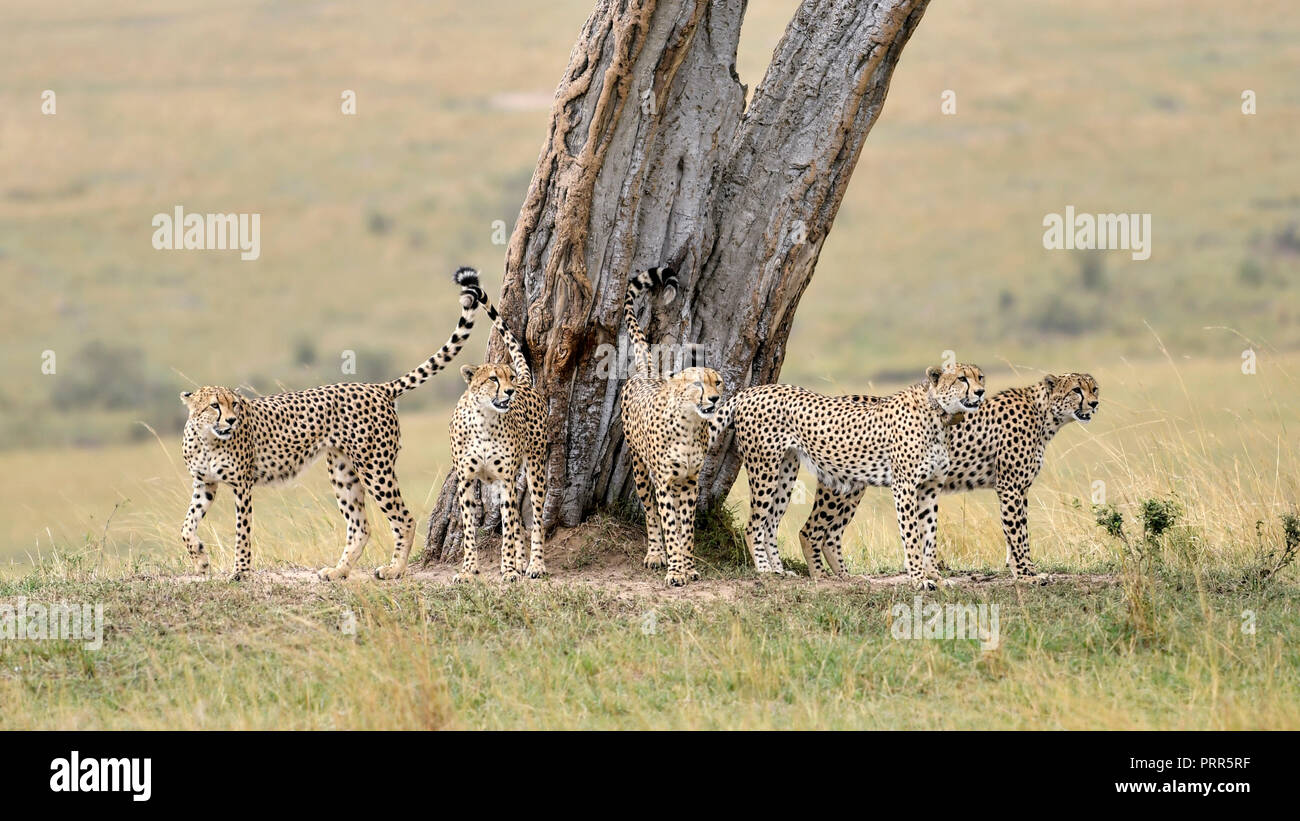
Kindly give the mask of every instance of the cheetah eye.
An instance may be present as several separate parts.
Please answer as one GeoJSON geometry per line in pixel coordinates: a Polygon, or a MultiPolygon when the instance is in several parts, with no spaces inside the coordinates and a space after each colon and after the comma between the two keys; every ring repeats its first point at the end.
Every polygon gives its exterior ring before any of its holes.
{"type": "Polygon", "coordinates": [[[219,408],[219,404],[220,403],[215,402],[211,403],[210,408],[214,409],[218,409],[219,408]]]}
{"type": "Polygon", "coordinates": [[[1078,394],[1078,395],[1082,397],[1084,395],[1082,389],[1079,387],[1075,387],[1072,391],[1078,394]]]}

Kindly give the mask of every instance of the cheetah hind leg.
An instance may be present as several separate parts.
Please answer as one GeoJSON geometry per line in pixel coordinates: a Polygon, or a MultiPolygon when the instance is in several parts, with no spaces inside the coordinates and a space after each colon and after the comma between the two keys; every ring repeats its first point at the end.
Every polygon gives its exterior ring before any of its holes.
{"type": "Polygon", "coordinates": [[[369,539],[369,531],[365,513],[365,498],[362,483],[351,461],[340,452],[327,455],[327,465],[339,510],[347,521],[347,540],[343,554],[335,566],[321,568],[316,575],[323,581],[334,581],[346,579],[355,563],[362,553],[369,539]]]}
{"type": "Polygon", "coordinates": [[[398,481],[392,462],[386,464],[370,465],[370,470],[361,470],[366,490],[388,519],[394,539],[394,551],[390,563],[379,568],[374,573],[375,579],[390,580],[400,578],[406,570],[409,553],[414,539],[415,521],[401,495],[398,481]]]}
{"type": "Polygon", "coordinates": [[[768,513],[766,528],[767,534],[766,545],[769,565],[773,573],[783,575],[785,571],[779,552],[778,534],[780,524],[789,506],[792,491],[798,479],[799,461],[797,454],[789,453],[781,463],[777,484],[768,513]]]}

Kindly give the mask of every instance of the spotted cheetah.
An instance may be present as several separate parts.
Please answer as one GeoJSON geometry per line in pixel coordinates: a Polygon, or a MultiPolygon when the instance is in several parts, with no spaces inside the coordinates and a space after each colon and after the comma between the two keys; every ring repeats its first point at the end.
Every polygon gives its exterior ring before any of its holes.
{"type": "Polygon", "coordinates": [[[867,486],[890,486],[893,491],[906,571],[915,587],[934,590],[936,583],[922,574],[923,533],[935,525],[921,492],[933,477],[945,474],[949,460],[948,431],[979,405],[985,392],[983,373],[977,366],[958,364],[946,369],[929,367],[924,381],[870,403],[823,395],[798,387],[778,384],[756,386],[740,392],[725,404],[711,424],[711,444],[731,425],[750,485],[751,511],[746,534],[757,571],[783,573],[776,537],[778,525],[786,510],[801,461],[817,476],[819,484],[833,487],[855,504],[867,486]]]}
{"type": "MultiPolygon", "coordinates": [[[[1014,578],[1041,583],[1048,577],[1037,573],[1029,556],[1027,521],[1027,493],[1042,467],[1046,446],[1060,429],[1074,420],[1087,425],[1099,405],[1099,389],[1096,380],[1086,372],[1049,375],[1035,384],[1003,391],[988,398],[977,411],[967,414],[965,422],[951,431],[948,470],[944,476],[931,480],[921,492],[929,510],[928,522],[937,520],[937,493],[941,495],[990,488],[997,492],[1007,550],[1007,562],[1014,578]]],[[[800,533],[800,541],[811,572],[840,573],[841,537],[857,506],[858,499],[833,487],[819,485],[811,512],[800,533]]],[[[923,573],[938,577],[934,538],[931,530],[924,545],[923,573]]],[[[876,401],[871,397],[848,397],[862,401],[876,401]]]]}
{"type": "Polygon", "coordinates": [[[399,379],[377,384],[337,384],[249,399],[226,387],[208,386],[179,394],[189,413],[183,436],[183,454],[193,481],[193,496],[180,534],[196,569],[206,573],[210,560],[196,532],[215,496],[219,482],[232,486],[236,501],[236,564],[231,579],[238,581],[251,571],[252,487],[289,481],[324,454],[340,511],[348,521],[347,544],[337,565],[319,570],[321,580],[346,579],[370,537],[364,509],[367,490],[388,518],[396,538],[392,562],[374,572],[379,579],[397,579],[406,568],[415,522],[402,499],[394,469],[401,441],[394,400],[420,385],[452,361],[471,333],[477,281],[458,272],[455,280],[461,287],[461,318],[447,343],[426,361],[399,379]]]}
{"type": "Polygon", "coordinates": [[[642,271],[629,281],[624,304],[624,313],[634,352],[634,372],[623,387],[621,404],[624,433],[630,449],[636,492],[645,510],[648,548],[643,565],[653,570],[667,566],[666,583],[677,587],[699,578],[693,559],[694,521],[699,492],[698,475],[705,458],[709,420],[719,405],[723,380],[715,370],[703,367],[690,367],[662,379],[652,374],[650,349],[636,316],[635,303],[642,290],[662,288],[669,302],[676,293],[677,277],[673,269],[665,267],[642,271]]]}
{"type": "MultiPolygon", "coordinates": [[[[500,568],[503,581],[516,581],[522,573],[533,579],[547,574],[543,549],[543,509],[547,445],[545,401],[533,386],[531,371],[519,343],[481,288],[475,286],[474,293],[506,343],[514,367],[502,364],[466,365],[460,371],[468,386],[457,405],[450,424],[453,458],[458,475],[458,492],[462,514],[464,552],[461,570],[456,579],[462,581],[479,572],[474,534],[481,514],[474,482],[479,481],[501,501],[502,542],[500,568]],[[523,469],[531,502],[532,523],[529,560],[526,569],[523,563],[521,518],[522,510],[522,489],[517,479],[523,469]]],[[[461,269],[477,278],[472,269],[461,269]]]]}

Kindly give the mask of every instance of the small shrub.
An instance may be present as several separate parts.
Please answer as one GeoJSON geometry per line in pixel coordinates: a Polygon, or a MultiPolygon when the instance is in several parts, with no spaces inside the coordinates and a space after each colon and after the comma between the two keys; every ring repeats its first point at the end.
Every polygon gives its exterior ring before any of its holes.
{"type": "Polygon", "coordinates": [[[1141,516],[1143,523],[1144,535],[1148,542],[1156,542],[1167,532],[1171,529],[1183,513],[1181,505],[1174,500],[1147,499],[1143,501],[1141,509],[1141,516]]]}
{"type": "Polygon", "coordinates": [[[1095,505],[1093,509],[1097,524],[1109,535],[1127,544],[1127,539],[1123,530],[1123,516],[1113,504],[1095,505]]]}
{"type": "Polygon", "coordinates": [[[1134,640],[1145,642],[1153,640],[1158,633],[1159,624],[1155,596],[1156,584],[1154,568],[1156,551],[1150,540],[1131,541],[1124,530],[1123,515],[1113,504],[1093,506],[1096,522],[1107,534],[1121,541],[1119,581],[1124,594],[1126,625],[1134,640]]]}
{"type": "Polygon", "coordinates": [[[1295,513],[1285,513],[1281,515],[1282,529],[1282,543],[1276,547],[1264,548],[1263,521],[1256,522],[1256,529],[1259,546],[1255,563],[1247,574],[1247,582],[1261,588],[1294,562],[1300,549],[1300,517],[1295,513]]]}

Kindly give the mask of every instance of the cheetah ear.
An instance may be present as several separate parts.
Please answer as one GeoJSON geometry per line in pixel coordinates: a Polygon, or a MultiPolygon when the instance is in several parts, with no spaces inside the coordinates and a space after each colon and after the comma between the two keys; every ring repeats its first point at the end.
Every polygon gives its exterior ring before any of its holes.
{"type": "Polygon", "coordinates": [[[463,379],[467,384],[472,381],[478,369],[478,366],[468,365],[461,366],[460,372],[463,379]]]}
{"type": "Polygon", "coordinates": [[[1050,374],[1044,375],[1043,381],[1049,391],[1055,390],[1058,380],[1057,376],[1050,374]]]}
{"type": "Polygon", "coordinates": [[[183,404],[188,406],[189,402],[189,399],[193,396],[193,392],[189,391],[183,391],[179,393],[179,397],[183,404]]]}
{"type": "Polygon", "coordinates": [[[932,385],[937,385],[943,372],[941,368],[933,366],[929,366],[926,371],[926,375],[932,385]]]}

